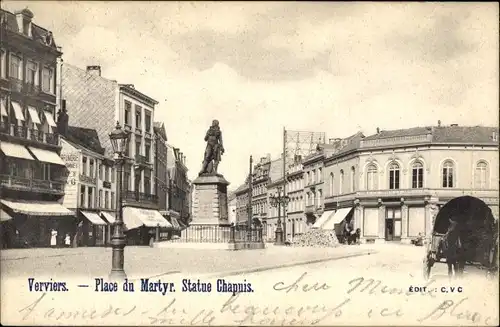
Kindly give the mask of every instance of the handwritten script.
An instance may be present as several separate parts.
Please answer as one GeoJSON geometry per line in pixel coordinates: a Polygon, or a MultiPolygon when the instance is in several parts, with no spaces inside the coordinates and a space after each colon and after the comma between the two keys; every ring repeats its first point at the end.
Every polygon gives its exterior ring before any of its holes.
{"type": "Polygon", "coordinates": [[[20,308],[18,312],[23,320],[36,318],[47,322],[74,323],[80,320],[95,321],[111,320],[115,323],[137,323],[153,325],[204,325],[209,326],[223,324],[248,325],[314,325],[334,323],[341,320],[345,322],[367,322],[371,319],[389,319],[392,324],[427,323],[441,321],[480,325],[495,325],[498,317],[480,312],[474,302],[464,295],[446,295],[448,298],[437,298],[432,294],[425,294],[421,297],[373,278],[361,277],[353,278],[339,288],[336,284],[325,281],[317,281],[304,273],[296,278],[275,282],[271,289],[271,293],[263,291],[261,298],[257,297],[247,298],[248,294],[242,293],[220,298],[220,302],[202,300],[196,298],[188,305],[173,297],[152,302],[139,300],[127,306],[111,304],[84,307],[80,305],[75,310],[55,305],[52,299],[44,293],[27,306],[20,308]],[[395,301],[382,301],[380,296],[397,297],[395,301]],[[421,311],[415,312],[419,304],[425,304],[421,311]],[[265,294],[274,294],[272,299],[267,299],[265,294]],[[316,299],[318,304],[313,303],[310,299],[316,299]],[[198,299],[200,305],[193,305],[198,299]],[[312,295],[306,298],[305,293],[312,295]]]}

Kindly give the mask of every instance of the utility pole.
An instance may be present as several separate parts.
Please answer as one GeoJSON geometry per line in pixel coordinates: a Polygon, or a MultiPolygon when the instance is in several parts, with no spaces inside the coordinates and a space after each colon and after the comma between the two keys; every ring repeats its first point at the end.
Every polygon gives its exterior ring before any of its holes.
{"type": "Polygon", "coordinates": [[[249,163],[249,174],[248,181],[249,185],[248,192],[248,219],[247,223],[248,229],[248,235],[251,235],[252,217],[252,201],[253,189],[252,185],[253,183],[252,172],[253,158],[254,157],[250,156],[249,163]]]}

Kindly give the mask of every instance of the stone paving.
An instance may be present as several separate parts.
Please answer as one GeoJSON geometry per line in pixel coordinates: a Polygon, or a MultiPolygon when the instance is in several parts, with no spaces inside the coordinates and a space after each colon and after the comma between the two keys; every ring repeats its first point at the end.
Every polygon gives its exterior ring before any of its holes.
{"type": "MultiPolygon", "coordinates": [[[[157,275],[173,273],[204,274],[235,271],[284,266],[333,259],[344,256],[350,256],[374,251],[368,247],[362,246],[343,246],[335,248],[309,248],[271,247],[261,250],[230,251],[226,250],[136,247],[132,246],[125,248],[125,270],[129,276],[157,275]]],[[[92,248],[81,248],[55,249],[50,248],[40,249],[20,249],[4,250],[0,252],[2,276],[49,276],[53,278],[70,275],[90,277],[106,276],[109,272],[111,265],[111,248],[92,248]]]]}

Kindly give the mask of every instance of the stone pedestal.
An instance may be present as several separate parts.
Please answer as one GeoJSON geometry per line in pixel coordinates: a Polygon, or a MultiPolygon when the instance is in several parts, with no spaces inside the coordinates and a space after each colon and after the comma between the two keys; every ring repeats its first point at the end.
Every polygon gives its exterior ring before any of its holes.
{"type": "Polygon", "coordinates": [[[227,187],[230,183],[221,175],[201,175],[193,181],[194,188],[194,192],[192,208],[192,221],[189,225],[208,225],[229,226],[227,191],[227,187]]]}

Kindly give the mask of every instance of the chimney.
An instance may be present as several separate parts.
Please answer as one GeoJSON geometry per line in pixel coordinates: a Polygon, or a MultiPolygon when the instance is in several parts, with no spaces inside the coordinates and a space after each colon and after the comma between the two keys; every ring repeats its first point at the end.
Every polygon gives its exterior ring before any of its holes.
{"type": "Polygon", "coordinates": [[[438,120],[438,127],[441,127],[441,120],[438,120]]]}
{"type": "Polygon", "coordinates": [[[376,129],[376,134],[379,134],[380,133],[380,129],[378,126],[376,129]]]}
{"type": "Polygon", "coordinates": [[[90,74],[97,76],[101,76],[101,66],[95,65],[93,66],[87,66],[86,69],[87,73],[90,74]]]}
{"type": "Polygon", "coordinates": [[[62,98],[61,110],[59,110],[57,120],[57,132],[58,134],[63,136],[67,136],[68,127],[69,121],[69,117],[67,113],[66,106],[66,100],[62,98]]]}

